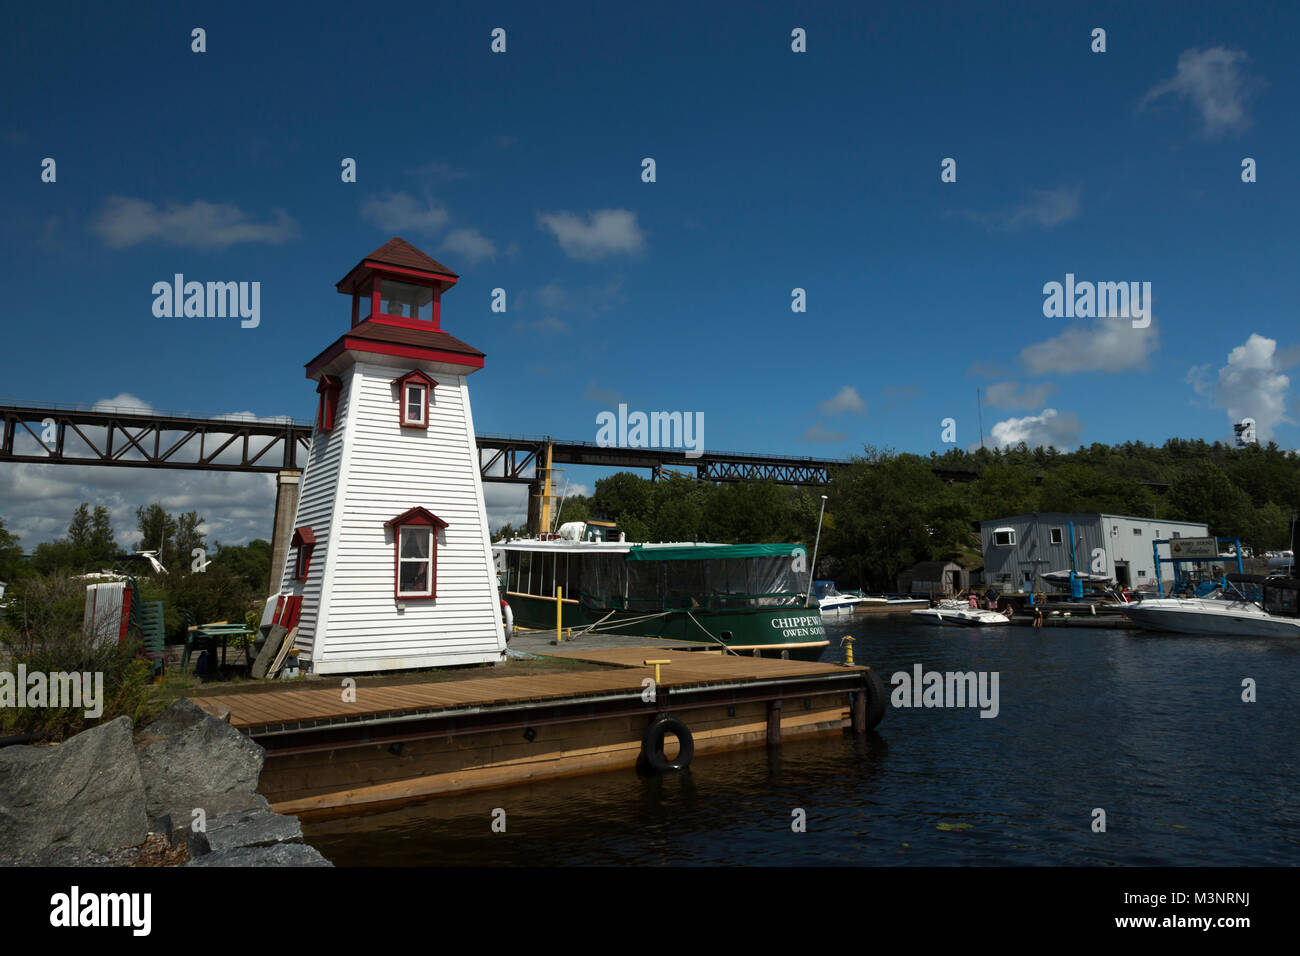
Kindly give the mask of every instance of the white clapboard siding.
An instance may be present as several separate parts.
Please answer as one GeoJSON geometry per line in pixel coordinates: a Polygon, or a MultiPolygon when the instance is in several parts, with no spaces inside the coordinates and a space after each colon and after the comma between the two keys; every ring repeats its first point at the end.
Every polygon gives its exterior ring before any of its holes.
{"type": "Polygon", "coordinates": [[[390,367],[360,363],[344,371],[339,425],[328,438],[329,448],[317,456],[315,440],[304,477],[296,526],[311,524],[319,540],[303,593],[299,646],[310,648],[308,659],[317,673],[454,665],[498,660],[505,647],[467,387],[463,376],[432,371],[432,366],[415,362],[439,384],[432,391],[428,430],[402,428],[399,423],[399,396],[393,382],[402,373],[390,367]],[[436,599],[403,599],[400,611],[394,593],[395,543],[385,522],[417,505],[427,509],[449,524],[438,536],[436,599]]]}
{"type": "Polygon", "coordinates": [[[286,595],[303,597],[295,646],[301,650],[301,659],[310,661],[315,648],[322,590],[329,552],[330,531],[351,403],[350,386],[345,383],[341,389],[333,428],[330,432],[314,431],[299,489],[299,496],[293,528],[310,527],[317,538],[305,583],[293,580],[297,549],[292,547],[287,550],[281,592],[286,595]]]}

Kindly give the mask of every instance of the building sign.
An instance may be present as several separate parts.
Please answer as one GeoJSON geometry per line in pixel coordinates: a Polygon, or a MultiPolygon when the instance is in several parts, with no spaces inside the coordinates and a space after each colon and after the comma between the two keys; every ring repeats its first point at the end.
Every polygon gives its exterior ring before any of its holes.
{"type": "Polygon", "coordinates": [[[1202,538],[1178,538],[1170,541],[1170,554],[1172,558],[1183,559],[1194,559],[1217,558],[1219,550],[1217,538],[1211,537],[1204,537],[1202,538]]]}

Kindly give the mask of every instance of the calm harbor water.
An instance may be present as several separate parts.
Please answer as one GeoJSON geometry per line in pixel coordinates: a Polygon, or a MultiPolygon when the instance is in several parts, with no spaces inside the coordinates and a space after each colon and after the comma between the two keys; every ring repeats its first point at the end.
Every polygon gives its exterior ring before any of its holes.
{"type": "MultiPolygon", "coordinates": [[[[1300,699],[1300,642],[1167,636],[1129,630],[1012,627],[976,631],[912,625],[905,617],[874,617],[827,628],[834,646],[846,632],[856,636],[855,658],[889,676],[920,663],[926,670],[998,672],[999,714],[982,719],[977,708],[889,708],[877,732],[860,739],[848,734],[712,756],[698,755],[689,771],[659,779],[618,772],[446,798],[384,814],[307,826],[305,838],[338,865],[1079,865],[1295,865],[1300,862],[1300,810],[1294,805],[1300,756],[1294,725],[1300,699]],[[1242,679],[1256,680],[1258,703],[1242,703],[1242,679]],[[491,832],[492,811],[506,809],[506,833],[491,832]],[[1093,808],[1106,812],[1106,833],[1092,832],[1093,808]],[[792,832],[793,809],[806,811],[806,832],[792,832]]],[[[842,660],[842,650],[833,647],[825,659],[842,660]]]]}

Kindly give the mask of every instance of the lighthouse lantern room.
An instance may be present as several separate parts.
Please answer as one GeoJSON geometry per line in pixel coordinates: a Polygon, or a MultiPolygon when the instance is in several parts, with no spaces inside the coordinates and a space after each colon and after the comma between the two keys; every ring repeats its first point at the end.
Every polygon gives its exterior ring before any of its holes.
{"type": "Polygon", "coordinates": [[[336,285],[339,292],[351,297],[351,328],[306,365],[306,375],[317,383],[317,416],[282,578],[280,622],[298,628],[299,661],[315,673],[343,673],[479,663],[498,660],[505,650],[475,436],[466,379],[484,365],[484,354],[441,330],[441,294],[457,282],[458,275],[400,238],[395,238],[367,256],[336,285]]]}

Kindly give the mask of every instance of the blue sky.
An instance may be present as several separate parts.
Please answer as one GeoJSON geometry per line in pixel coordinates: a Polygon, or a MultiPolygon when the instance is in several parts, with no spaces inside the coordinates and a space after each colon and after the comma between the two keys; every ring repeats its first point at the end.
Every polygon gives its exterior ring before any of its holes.
{"type": "MultiPolygon", "coordinates": [[[[1191,4],[679,4],[350,5],[324,3],[310,15],[269,5],[32,6],[5,11],[0,169],[7,187],[0,241],[7,273],[5,398],[87,404],[124,395],[157,408],[311,417],[315,394],[301,367],[348,326],[348,302],[332,286],[367,252],[399,234],[463,276],[443,301],[443,328],[488,353],[486,369],[469,380],[478,430],[595,440],[597,414],[623,400],[631,409],[703,412],[707,448],[842,457],[871,444],[920,453],[943,450],[941,419],[955,418],[959,445],[978,444],[975,392],[983,389],[985,441],[1078,443],[1230,437],[1233,415],[1251,415],[1284,448],[1298,445],[1294,389],[1297,190],[1290,160],[1300,152],[1295,51],[1300,8],[1191,4]],[[1045,318],[1042,286],[1069,273],[1081,280],[1151,282],[1155,321],[1143,331],[1122,320],[1045,318]],[[178,272],[197,280],[261,282],[261,325],[243,330],[236,319],[154,318],[152,286],[178,272]],[[357,183],[340,181],[343,158],[357,159],[357,183]],[[1256,159],[1258,182],[1241,182],[1242,158],[1256,159]],[[940,182],[943,158],[956,159],[957,182],[940,182]],[[206,53],[191,52],[192,28],[206,29],[206,53]],[[807,312],[791,312],[792,289],[806,289],[807,312]],[[507,313],[489,310],[496,287],[507,290],[507,313]],[[44,157],[56,159],[57,182],[40,181],[44,157]],[[1093,28],[1106,29],[1106,53],[1091,52],[1093,28]],[[805,29],[807,53],[791,51],[793,28],[805,29]],[[506,30],[506,53],[489,49],[495,27],[506,30]],[[642,182],[643,158],[655,159],[657,182],[642,182]]],[[[107,500],[122,531],[139,499],[197,506],[223,541],[270,534],[269,481],[251,476],[0,466],[0,511],[30,546],[62,532],[77,500],[107,500]]],[[[519,514],[518,489],[489,488],[493,524],[519,514]]],[[[573,469],[575,485],[589,487],[600,472],[573,469]]]]}

